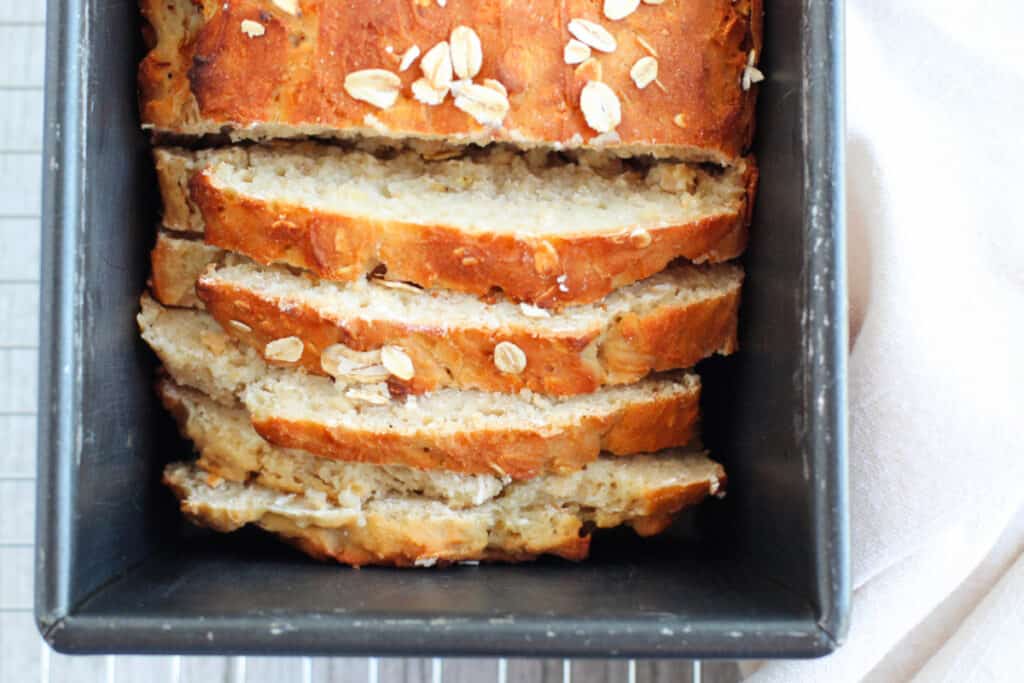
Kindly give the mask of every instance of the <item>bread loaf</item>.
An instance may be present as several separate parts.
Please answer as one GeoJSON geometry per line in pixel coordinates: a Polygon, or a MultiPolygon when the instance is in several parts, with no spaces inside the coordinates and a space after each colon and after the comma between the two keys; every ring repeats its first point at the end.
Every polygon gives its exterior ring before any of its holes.
{"type": "Polygon", "coordinates": [[[353,565],[433,566],[457,562],[522,561],[549,554],[575,560],[586,557],[593,529],[629,525],[643,536],[661,532],[680,508],[721,492],[725,471],[691,446],[696,441],[701,380],[686,369],[709,355],[734,352],[742,268],[731,263],[746,247],[759,170],[750,155],[761,48],[762,0],[643,1],[461,0],[140,0],[148,52],[139,69],[141,122],[151,132],[164,211],[137,323],[162,363],[157,392],[199,454],[195,462],[168,465],[163,477],[192,521],[225,532],[253,523],[316,557],[353,565]]]}
{"type": "Polygon", "coordinates": [[[730,161],[742,153],[752,139],[755,90],[743,73],[760,56],[762,0],[710,0],[641,4],[627,16],[610,20],[599,2],[566,1],[412,2],[405,0],[304,0],[298,3],[272,3],[261,0],[141,0],[151,50],[138,70],[143,125],[160,133],[195,135],[228,133],[235,139],[307,136],[351,137],[361,135],[471,142],[510,141],[522,146],[600,147],[621,155],[654,154],[701,160],[730,161]]]}
{"type": "Polygon", "coordinates": [[[495,473],[521,480],[546,472],[567,472],[591,461],[603,450],[619,455],[649,452],[687,444],[695,434],[700,384],[696,374],[676,373],[649,378],[631,385],[603,389],[591,394],[562,398],[542,396],[526,390],[513,394],[444,389],[417,397],[390,398],[386,384],[387,368],[379,375],[354,370],[337,382],[286,366],[296,363],[302,350],[269,366],[258,353],[227,336],[210,316],[197,311],[165,308],[144,296],[139,321],[142,334],[177,383],[198,389],[227,405],[242,401],[257,432],[271,443],[341,460],[445,469],[463,473],[495,473]]]}
{"type": "Polygon", "coordinates": [[[379,270],[391,279],[485,295],[500,291],[510,298],[552,308],[596,301],[616,289],[659,272],[677,257],[703,263],[732,259],[744,249],[757,169],[743,159],[726,169],[665,162],[621,166],[621,162],[567,161],[554,154],[517,155],[501,149],[432,162],[411,151],[385,160],[364,151],[305,143],[197,152],[169,149],[156,152],[165,205],[165,225],[176,230],[201,232],[209,244],[246,255],[263,264],[280,263],[302,268],[328,280],[352,281],[379,270]]]}

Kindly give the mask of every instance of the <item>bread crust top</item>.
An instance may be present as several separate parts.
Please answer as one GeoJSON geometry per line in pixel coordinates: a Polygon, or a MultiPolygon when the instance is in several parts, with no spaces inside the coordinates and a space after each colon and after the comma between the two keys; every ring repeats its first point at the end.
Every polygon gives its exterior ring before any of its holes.
{"type": "Polygon", "coordinates": [[[507,140],[527,145],[620,147],[625,153],[645,152],[724,162],[741,155],[752,139],[756,87],[745,91],[740,84],[750,53],[760,54],[762,0],[670,0],[659,5],[642,5],[625,19],[610,21],[595,0],[449,0],[443,8],[432,0],[302,0],[294,16],[269,0],[141,0],[151,50],[139,67],[142,122],[158,131],[190,135],[230,131],[239,138],[317,134],[329,136],[370,135],[432,137],[463,141],[507,140]],[[423,54],[448,37],[457,25],[472,28],[480,38],[482,65],[472,82],[498,81],[506,90],[509,108],[499,127],[488,127],[455,105],[451,92],[440,105],[427,105],[413,98],[411,84],[423,75],[419,60],[400,72],[403,54],[414,45],[423,54]],[[611,87],[621,103],[621,123],[603,136],[589,126],[580,108],[580,90],[592,79],[611,87]],[[346,76],[364,69],[387,69],[401,80],[399,95],[393,105],[384,109],[352,97],[345,89],[346,76]],[[568,25],[575,18],[598,23],[616,39],[614,52],[591,51],[593,60],[580,65],[566,64],[562,51],[571,37],[568,25]],[[657,80],[639,89],[629,72],[642,57],[653,57],[658,61],[657,80]]]}

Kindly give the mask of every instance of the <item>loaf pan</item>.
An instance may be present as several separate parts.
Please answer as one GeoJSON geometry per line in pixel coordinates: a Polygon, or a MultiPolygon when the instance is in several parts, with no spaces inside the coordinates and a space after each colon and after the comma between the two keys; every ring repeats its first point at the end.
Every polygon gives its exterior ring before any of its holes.
{"type": "Polygon", "coordinates": [[[352,569],[317,563],[252,531],[217,537],[186,526],[158,479],[163,464],[190,453],[153,395],[154,359],[138,338],[134,320],[160,205],[146,142],[138,121],[134,72],[143,50],[135,1],[50,0],[49,6],[41,320],[36,615],[40,631],[53,648],[66,653],[163,653],[606,656],[653,657],[811,657],[831,652],[844,638],[849,603],[846,444],[842,5],[839,1],[768,2],[758,141],[762,180],[749,251],[744,259],[748,274],[741,317],[741,354],[703,363],[706,441],[729,472],[729,496],[698,508],[668,537],[640,542],[629,533],[610,533],[595,540],[593,560],[580,565],[554,560],[520,566],[457,567],[441,570],[352,569]]]}

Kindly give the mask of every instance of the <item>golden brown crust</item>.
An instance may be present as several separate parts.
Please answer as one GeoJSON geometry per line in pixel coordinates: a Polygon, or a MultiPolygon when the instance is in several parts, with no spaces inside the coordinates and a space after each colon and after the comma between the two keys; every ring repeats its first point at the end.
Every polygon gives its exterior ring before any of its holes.
{"type": "Polygon", "coordinates": [[[273,340],[295,335],[304,341],[304,355],[299,363],[312,373],[324,374],[319,362],[323,350],[337,342],[361,352],[390,345],[400,346],[412,360],[417,373],[407,383],[393,377],[393,392],[418,394],[444,387],[472,388],[511,394],[525,388],[548,395],[569,395],[593,392],[604,385],[634,383],[651,372],[694,366],[700,359],[715,353],[731,354],[736,348],[736,325],[740,292],[739,285],[720,294],[692,302],[667,304],[642,313],[629,313],[611,322],[605,331],[597,325],[585,331],[541,334],[534,328],[493,327],[439,323],[433,326],[407,324],[398,319],[378,320],[334,317],[315,307],[289,301],[284,311],[279,302],[246,288],[212,277],[200,280],[196,290],[210,312],[227,332],[259,351],[273,340]],[[494,349],[499,342],[511,342],[524,351],[529,362],[520,374],[501,373],[494,364],[494,349]],[[230,321],[242,322],[249,329],[244,331],[230,321]]]}
{"type": "Polygon", "coordinates": [[[630,313],[619,319],[613,331],[603,341],[597,352],[601,363],[609,370],[606,380],[608,384],[629,383],[651,372],[692,366],[698,361],[715,353],[727,355],[735,352],[738,346],[736,334],[740,292],[738,287],[721,295],[678,307],[661,306],[650,315],[630,313]]]}
{"type": "Polygon", "coordinates": [[[619,46],[612,54],[596,53],[604,81],[617,93],[622,105],[622,119],[612,144],[722,161],[738,157],[751,141],[756,88],[744,92],[739,83],[750,49],[760,51],[762,2],[758,0],[711,0],[644,5],[620,22],[603,18],[600,3],[584,0],[526,3],[510,0],[437,3],[405,0],[303,1],[297,17],[259,0],[142,1],[142,10],[152,29],[153,47],[139,68],[142,120],[159,131],[183,134],[215,133],[231,127],[237,135],[378,133],[393,136],[428,136],[579,146],[597,135],[586,124],[577,102],[584,79],[562,60],[570,18],[597,21],[614,35],[619,46]],[[383,110],[349,97],[343,85],[347,74],[370,67],[396,71],[405,49],[416,44],[424,53],[459,25],[471,26],[480,36],[484,60],[476,82],[489,78],[502,82],[509,94],[510,110],[500,129],[490,131],[454,106],[451,95],[439,106],[422,105],[411,97],[411,83],[421,75],[418,63],[401,74],[401,94],[395,106],[383,110]],[[658,82],[639,90],[628,75],[632,64],[649,53],[645,43],[656,52],[659,63],[658,82]],[[240,30],[243,19],[258,22],[266,32],[251,38],[240,30]]]}
{"type": "Polygon", "coordinates": [[[592,416],[561,428],[510,427],[499,430],[478,429],[446,435],[423,430],[414,435],[361,430],[347,425],[330,426],[316,421],[267,416],[251,415],[254,428],[264,439],[278,446],[301,449],[322,457],[376,464],[397,464],[424,469],[440,469],[469,474],[498,474],[516,479],[527,479],[541,474],[573,471],[596,459],[602,450],[621,456],[686,445],[695,437],[699,407],[699,390],[671,395],[627,407],[609,416],[592,416]]]}
{"type": "MultiPolygon", "coordinates": [[[[341,215],[294,205],[262,201],[215,185],[207,173],[199,173],[190,182],[192,199],[205,219],[205,240],[210,244],[245,255],[262,264],[282,263],[307,270],[322,278],[341,282],[359,279],[384,263],[389,278],[486,296],[497,288],[513,299],[553,308],[596,301],[615,289],[658,273],[677,257],[698,262],[720,262],[737,257],[746,246],[749,199],[742,199],[738,210],[678,225],[649,229],[650,241],[631,238],[629,229],[616,234],[524,236],[486,232],[472,232],[446,225],[425,225],[341,215]]],[[[757,174],[753,162],[747,165],[747,185],[757,174]]]]}

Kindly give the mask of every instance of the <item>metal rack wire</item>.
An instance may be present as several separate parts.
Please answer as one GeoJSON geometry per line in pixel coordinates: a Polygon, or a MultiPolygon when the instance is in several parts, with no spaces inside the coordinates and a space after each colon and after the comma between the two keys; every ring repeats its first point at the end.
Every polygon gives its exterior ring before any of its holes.
{"type": "MultiPolygon", "coordinates": [[[[247,683],[248,662],[246,657],[236,657],[231,660],[227,682],[232,683],[247,683]]],[[[53,683],[50,664],[51,650],[41,641],[40,646],[40,683],[53,683]]],[[[182,657],[176,656],[169,659],[167,680],[171,683],[190,683],[183,678],[182,657]]],[[[107,656],[103,658],[104,664],[102,679],[103,683],[116,683],[118,658],[114,656],[107,656]]],[[[444,659],[434,657],[431,661],[430,683],[444,683],[444,659]]],[[[367,683],[389,683],[381,678],[378,658],[368,658],[367,683]]],[[[313,659],[305,656],[301,661],[301,683],[314,683],[313,666],[313,659]]],[[[507,683],[507,672],[508,660],[500,657],[497,661],[497,683],[507,683]]],[[[573,683],[571,660],[562,659],[562,683],[573,683]]],[[[692,683],[702,683],[701,662],[695,660],[691,665],[690,674],[692,683]]],[[[637,668],[635,660],[628,660],[626,683],[637,683],[637,668]]],[[[421,683],[429,683],[424,679],[421,683]]]]}

